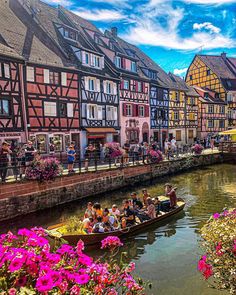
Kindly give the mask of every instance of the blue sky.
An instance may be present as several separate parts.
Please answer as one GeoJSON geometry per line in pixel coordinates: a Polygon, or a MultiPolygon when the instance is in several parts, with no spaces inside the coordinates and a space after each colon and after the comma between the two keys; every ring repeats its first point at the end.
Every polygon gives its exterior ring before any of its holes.
{"type": "Polygon", "coordinates": [[[171,71],[182,76],[184,75],[188,66],[196,53],[211,54],[219,54],[224,51],[230,56],[236,57],[236,0],[180,0],[176,1],[172,0],[67,0],[43,0],[53,5],[61,4],[75,13],[91,21],[101,30],[109,29],[113,26],[117,26],[119,36],[132,43],[138,46],[162,67],[167,72],[171,71]]]}

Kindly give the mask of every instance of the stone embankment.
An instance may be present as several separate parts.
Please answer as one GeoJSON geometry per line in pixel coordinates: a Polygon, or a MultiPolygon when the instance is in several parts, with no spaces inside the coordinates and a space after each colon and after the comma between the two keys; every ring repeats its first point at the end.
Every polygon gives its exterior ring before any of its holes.
{"type": "Polygon", "coordinates": [[[122,187],[131,186],[141,182],[168,175],[186,171],[198,167],[220,163],[224,162],[224,158],[222,154],[210,154],[206,155],[195,156],[169,161],[165,161],[158,164],[151,164],[106,170],[64,176],[56,178],[54,182],[41,183],[34,181],[25,181],[18,183],[9,183],[0,185],[0,220],[6,220],[21,215],[51,207],[76,200],[86,197],[91,196],[118,189],[122,187]]]}

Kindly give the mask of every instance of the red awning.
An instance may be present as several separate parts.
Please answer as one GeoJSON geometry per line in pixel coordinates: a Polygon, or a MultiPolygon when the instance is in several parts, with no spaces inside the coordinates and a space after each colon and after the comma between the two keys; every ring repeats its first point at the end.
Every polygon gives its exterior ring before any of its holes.
{"type": "Polygon", "coordinates": [[[98,134],[96,135],[88,135],[87,138],[90,139],[104,138],[105,138],[105,135],[100,134],[102,135],[98,134]]]}
{"type": "Polygon", "coordinates": [[[113,133],[117,133],[117,131],[113,128],[86,128],[86,131],[89,133],[96,134],[113,133]]]}

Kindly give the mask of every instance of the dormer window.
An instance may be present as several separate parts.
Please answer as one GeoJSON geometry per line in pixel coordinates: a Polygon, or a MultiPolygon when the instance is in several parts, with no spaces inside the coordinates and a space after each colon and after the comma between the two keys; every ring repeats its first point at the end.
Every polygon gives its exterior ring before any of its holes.
{"type": "Polygon", "coordinates": [[[109,48],[113,50],[115,49],[115,46],[113,42],[109,41],[109,48]]]}
{"type": "Polygon", "coordinates": [[[135,51],[134,51],[131,49],[126,49],[127,56],[128,55],[132,57],[135,57],[135,51]]]}
{"type": "Polygon", "coordinates": [[[211,73],[210,69],[209,68],[206,72],[206,74],[208,77],[211,73]]]}
{"type": "Polygon", "coordinates": [[[74,31],[70,29],[66,28],[64,28],[63,34],[65,38],[71,39],[76,41],[77,39],[77,32],[74,31]]]}
{"type": "Polygon", "coordinates": [[[132,61],[131,62],[131,70],[132,72],[136,72],[137,71],[136,66],[136,62],[132,61]]]}
{"type": "Polygon", "coordinates": [[[93,56],[93,58],[94,62],[93,60],[94,67],[96,67],[100,68],[100,57],[97,56],[93,56]]]}
{"type": "Polygon", "coordinates": [[[121,57],[117,56],[115,58],[115,63],[116,67],[121,68],[121,57]]]}
{"type": "Polygon", "coordinates": [[[88,52],[82,51],[82,64],[86,66],[93,67],[101,69],[104,68],[104,57],[96,55],[93,54],[88,52]]]}
{"type": "Polygon", "coordinates": [[[204,98],[207,98],[205,99],[209,98],[209,94],[207,93],[205,93],[204,96],[204,98]]]}
{"type": "Polygon", "coordinates": [[[149,70],[148,74],[149,78],[154,79],[154,81],[157,77],[157,73],[154,71],[149,70]]]}

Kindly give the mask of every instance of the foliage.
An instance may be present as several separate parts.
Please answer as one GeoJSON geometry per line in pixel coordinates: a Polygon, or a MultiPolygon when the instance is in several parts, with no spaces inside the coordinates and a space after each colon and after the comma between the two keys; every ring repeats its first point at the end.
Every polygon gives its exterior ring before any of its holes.
{"type": "Polygon", "coordinates": [[[109,157],[113,159],[114,158],[116,158],[122,156],[122,151],[121,151],[119,143],[115,142],[110,142],[112,143],[106,143],[105,146],[105,154],[109,157]]]}
{"type": "MultiPolygon", "coordinates": [[[[132,295],[144,294],[144,287],[141,282],[137,283],[131,274],[136,266],[132,263],[120,266],[115,262],[105,263],[100,260],[95,261],[90,257],[83,253],[84,245],[82,241],[79,241],[76,248],[66,244],[61,245],[53,251],[46,237],[45,231],[41,228],[32,228],[31,230],[25,229],[19,230],[17,236],[9,232],[0,236],[0,285],[1,295],[20,295],[35,294],[54,295],[58,294],[73,295],[117,295],[119,294],[132,295]]],[[[109,241],[109,247],[113,250],[120,246],[120,242],[117,238],[109,241]]],[[[104,242],[108,247],[108,243],[104,242]]],[[[113,256],[111,251],[110,256],[113,256]]]]}
{"type": "Polygon", "coordinates": [[[63,169],[60,164],[58,160],[54,158],[48,158],[44,159],[40,159],[39,161],[33,161],[26,169],[26,178],[28,179],[42,181],[47,181],[55,179],[58,176],[62,174],[63,169]]]}
{"type": "Polygon", "coordinates": [[[157,151],[152,149],[148,151],[148,156],[151,162],[156,163],[158,163],[162,161],[163,160],[163,156],[161,152],[162,151],[157,150],[157,151]]]}
{"type": "Polygon", "coordinates": [[[193,152],[196,154],[201,154],[203,150],[203,146],[199,144],[195,144],[192,148],[193,152]]]}
{"type": "Polygon", "coordinates": [[[212,277],[213,282],[213,286],[219,289],[225,289],[229,290],[232,294],[236,294],[236,209],[232,210],[225,210],[222,214],[216,213],[214,214],[203,227],[201,230],[201,235],[203,239],[203,246],[206,252],[206,255],[202,256],[198,263],[198,268],[205,278],[206,279],[212,277]]]}
{"type": "Polygon", "coordinates": [[[83,223],[78,217],[74,216],[73,216],[66,220],[63,226],[57,229],[57,231],[64,235],[71,234],[86,234],[86,233],[83,229],[83,223]]]}

